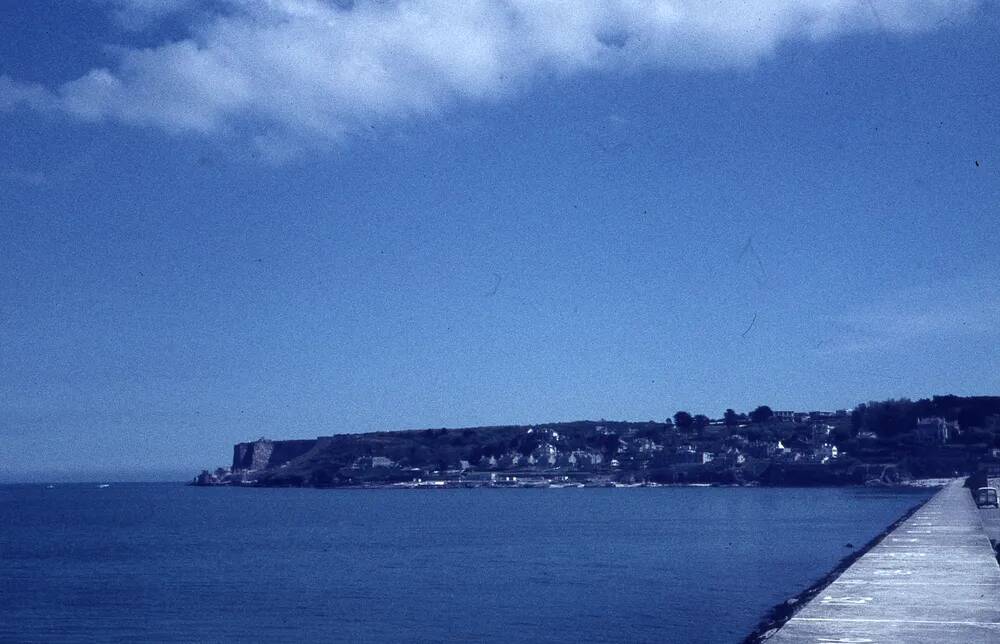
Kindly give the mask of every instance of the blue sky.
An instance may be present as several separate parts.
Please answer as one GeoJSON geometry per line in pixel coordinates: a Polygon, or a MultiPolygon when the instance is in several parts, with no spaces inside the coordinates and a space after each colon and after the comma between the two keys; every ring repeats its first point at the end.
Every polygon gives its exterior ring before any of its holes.
{"type": "Polygon", "coordinates": [[[1000,392],[999,234],[1000,14],[994,3],[818,0],[716,3],[622,0],[581,4],[553,1],[407,2],[73,0],[60,3],[4,3],[0,18],[0,437],[0,479],[148,476],[228,463],[232,443],[258,437],[308,437],[339,432],[599,418],[661,420],[680,408],[719,416],[726,407],[836,408],[875,398],[1000,392]]]}

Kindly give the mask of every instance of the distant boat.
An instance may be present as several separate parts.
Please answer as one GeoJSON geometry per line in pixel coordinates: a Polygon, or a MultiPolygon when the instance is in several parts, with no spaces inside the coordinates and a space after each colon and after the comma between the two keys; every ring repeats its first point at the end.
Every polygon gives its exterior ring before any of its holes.
{"type": "Polygon", "coordinates": [[[106,488],[110,487],[110,484],[101,484],[97,487],[100,489],[106,488]]]}
{"type": "Polygon", "coordinates": [[[46,489],[54,489],[55,487],[55,486],[50,484],[46,486],[46,489]]]}

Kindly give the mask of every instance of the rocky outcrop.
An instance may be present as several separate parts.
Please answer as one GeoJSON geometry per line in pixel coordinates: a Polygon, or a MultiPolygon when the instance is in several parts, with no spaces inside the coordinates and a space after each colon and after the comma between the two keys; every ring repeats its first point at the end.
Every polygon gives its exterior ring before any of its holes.
{"type": "Polygon", "coordinates": [[[234,446],[232,472],[249,471],[259,471],[279,467],[284,464],[307,453],[317,445],[318,439],[272,441],[265,438],[246,443],[239,443],[234,446]]]}

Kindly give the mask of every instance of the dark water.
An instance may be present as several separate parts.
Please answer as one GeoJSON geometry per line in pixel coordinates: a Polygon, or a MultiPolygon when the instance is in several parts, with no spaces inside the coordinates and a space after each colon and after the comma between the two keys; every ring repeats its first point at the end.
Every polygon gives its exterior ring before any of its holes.
{"type": "Polygon", "coordinates": [[[410,642],[739,642],[770,607],[822,576],[849,552],[844,543],[863,544],[928,493],[863,489],[747,489],[717,488],[382,491],[193,488],[159,484],[120,484],[102,490],[92,485],[0,486],[0,640],[96,642],[135,641],[215,642],[246,641],[410,642]]]}

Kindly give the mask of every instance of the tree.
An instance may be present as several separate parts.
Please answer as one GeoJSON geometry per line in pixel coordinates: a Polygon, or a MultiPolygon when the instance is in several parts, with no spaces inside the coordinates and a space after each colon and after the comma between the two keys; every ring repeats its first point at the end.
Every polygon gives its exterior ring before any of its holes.
{"type": "Polygon", "coordinates": [[[914,403],[908,399],[891,399],[879,402],[869,402],[865,411],[862,421],[863,427],[868,431],[873,431],[881,437],[889,437],[898,435],[912,430],[915,426],[918,415],[914,403]]]}
{"type": "Polygon", "coordinates": [[[620,446],[620,440],[618,434],[614,433],[610,433],[599,435],[597,442],[602,451],[604,451],[606,455],[611,456],[617,454],[620,446]]]}
{"type": "Polygon", "coordinates": [[[851,424],[852,432],[856,434],[860,431],[863,426],[865,415],[867,411],[867,406],[863,403],[857,406],[851,413],[851,424]]]}
{"type": "Polygon", "coordinates": [[[710,420],[707,416],[700,414],[693,416],[693,424],[696,429],[701,429],[709,425],[710,420]]]}
{"type": "Polygon", "coordinates": [[[764,423],[770,420],[774,416],[772,409],[768,406],[763,405],[759,406],[751,412],[750,417],[751,421],[755,423],[764,423]]]}
{"type": "Polygon", "coordinates": [[[682,429],[689,429],[693,424],[693,418],[691,414],[685,411],[678,411],[673,416],[675,425],[682,429]]]}
{"type": "Polygon", "coordinates": [[[738,414],[734,410],[730,408],[725,410],[724,417],[724,421],[726,426],[731,427],[738,425],[739,419],[738,414]]]}

